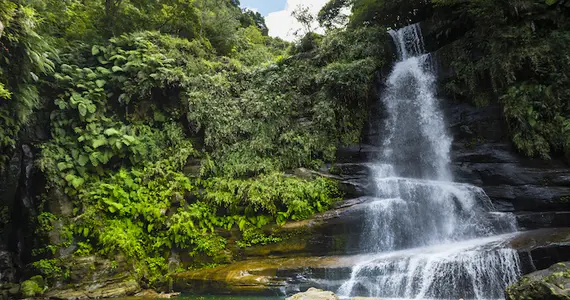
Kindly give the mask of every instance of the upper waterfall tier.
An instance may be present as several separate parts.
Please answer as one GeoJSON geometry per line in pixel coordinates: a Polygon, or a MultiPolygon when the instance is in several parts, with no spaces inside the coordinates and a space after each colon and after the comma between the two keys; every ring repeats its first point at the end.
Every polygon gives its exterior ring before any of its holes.
{"type": "Polygon", "coordinates": [[[443,115],[439,107],[439,103],[435,95],[435,76],[432,71],[429,55],[424,55],[423,44],[420,30],[418,25],[411,25],[396,32],[390,31],[402,59],[396,63],[386,83],[387,87],[382,96],[382,101],[388,113],[388,118],[385,125],[384,154],[381,160],[394,166],[396,174],[400,176],[451,181],[452,177],[449,170],[450,156],[450,151],[452,140],[446,129],[443,115]]]}
{"type": "Polygon", "coordinates": [[[397,47],[398,54],[401,61],[405,60],[409,58],[419,56],[426,53],[425,47],[424,43],[423,38],[419,24],[413,24],[398,30],[390,30],[389,33],[394,41],[397,47]]]}

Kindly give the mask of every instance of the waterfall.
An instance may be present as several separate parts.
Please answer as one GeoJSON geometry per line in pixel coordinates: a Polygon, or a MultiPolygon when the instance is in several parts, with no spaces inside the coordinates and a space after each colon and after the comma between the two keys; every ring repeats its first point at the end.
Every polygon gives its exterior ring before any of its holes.
{"type": "Polygon", "coordinates": [[[342,297],[359,296],[413,299],[502,299],[504,288],[519,277],[519,259],[515,250],[504,247],[502,242],[516,231],[516,222],[513,215],[495,212],[492,203],[482,189],[466,184],[454,183],[450,170],[450,151],[452,140],[448,132],[435,92],[436,77],[432,67],[430,54],[426,53],[420,27],[416,24],[389,33],[396,45],[399,58],[386,82],[386,88],[381,98],[387,111],[382,154],[374,169],[374,179],[378,193],[365,207],[364,229],[359,244],[361,251],[367,253],[352,269],[350,279],[343,283],[338,292],[342,297]]]}

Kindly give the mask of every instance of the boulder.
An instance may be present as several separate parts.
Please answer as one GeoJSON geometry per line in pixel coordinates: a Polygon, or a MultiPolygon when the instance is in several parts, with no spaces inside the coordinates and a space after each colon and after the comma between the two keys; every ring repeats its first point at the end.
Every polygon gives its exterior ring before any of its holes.
{"type": "Polygon", "coordinates": [[[340,298],[333,293],[334,292],[326,291],[314,288],[309,288],[306,292],[300,293],[298,293],[288,298],[285,299],[288,300],[337,300],[340,298]]]}
{"type": "Polygon", "coordinates": [[[566,300],[570,299],[570,262],[562,262],[556,264],[545,270],[538,271],[525,276],[516,283],[506,289],[505,296],[508,300],[529,299],[554,300],[566,300]]]}

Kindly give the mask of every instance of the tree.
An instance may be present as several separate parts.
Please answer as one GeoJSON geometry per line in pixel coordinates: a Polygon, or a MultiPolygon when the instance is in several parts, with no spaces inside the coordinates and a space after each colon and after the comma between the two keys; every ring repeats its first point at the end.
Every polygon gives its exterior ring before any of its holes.
{"type": "Polygon", "coordinates": [[[294,10],[291,15],[298,21],[303,28],[304,32],[302,32],[299,30],[294,33],[295,35],[299,36],[314,32],[315,27],[314,24],[316,20],[314,15],[311,12],[309,7],[305,5],[298,5],[294,10]]]}
{"type": "Polygon", "coordinates": [[[347,9],[352,0],[331,0],[325,4],[325,5],[320,11],[317,18],[320,25],[328,29],[341,25],[346,23],[348,17],[340,12],[344,9],[347,9]]]}

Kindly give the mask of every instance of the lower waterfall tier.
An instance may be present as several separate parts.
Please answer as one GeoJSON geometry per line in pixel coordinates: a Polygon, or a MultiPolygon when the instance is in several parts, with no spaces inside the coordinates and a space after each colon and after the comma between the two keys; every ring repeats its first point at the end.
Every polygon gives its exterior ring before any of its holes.
{"type": "Polygon", "coordinates": [[[502,243],[511,235],[503,235],[455,243],[372,255],[361,260],[352,270],[351,278],[339,288],[338,293],[344,296],[363,296],[387,298],[420,299],[497,299],[502,297],[505,288],[517,280],[520,275],[520,263],[517,251],[509,248],[503,248],[502,243]]]}

